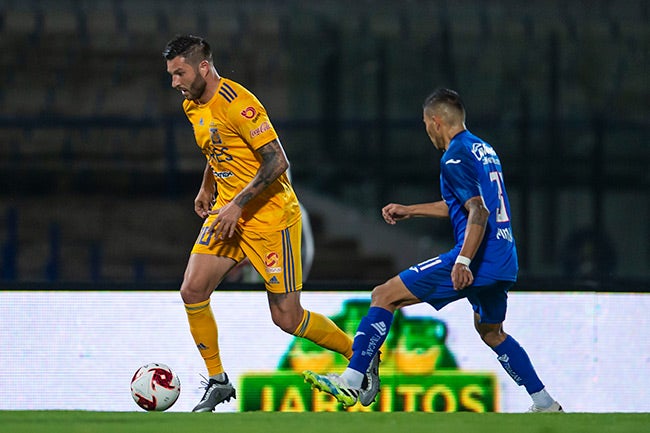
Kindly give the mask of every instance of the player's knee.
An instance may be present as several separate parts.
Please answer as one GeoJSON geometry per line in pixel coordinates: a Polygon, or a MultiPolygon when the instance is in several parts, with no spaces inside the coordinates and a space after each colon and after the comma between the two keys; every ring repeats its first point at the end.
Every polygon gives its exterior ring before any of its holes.
{"type": "Polygon", "coordinates": [[[390,311],[394,311],[395,307],[395,296],[391,286],[391,280],[377,286],[372,290],[371,297],[371,306],[379,307],[386,309],[390,311]]]}
{"type": "Polygon", "coordinates": [[[180,290],[181,297],[184,303],[188,304],[199,303],[205,301],[209,298],[211,294],[213,289],[210,288],[187,279],[182,282],[180,290]]]}
{"type": "Polygon", "coordinates": [[[508,335],[502,330],[501,326],[496,326],[494,327],[479,327],[477,330],[483,342],[490,347],[493,348],[497,346],[503,342],[508,335]]]}
{"type": "Polygon", "coordinates": [[[377,306],[381,307],[385,300],[384,288],[385,282],[384,284],[374,287],[371,293],[371,305],[373,306],[377,306]]]}
{"type": "Polygon", "coordinates": [[[283,331],[289,334],[293,334],[298,326],[300,326],[301,318],[296,315],[285,312],[274,311],[271,315],[273,323],[283,331]]]}

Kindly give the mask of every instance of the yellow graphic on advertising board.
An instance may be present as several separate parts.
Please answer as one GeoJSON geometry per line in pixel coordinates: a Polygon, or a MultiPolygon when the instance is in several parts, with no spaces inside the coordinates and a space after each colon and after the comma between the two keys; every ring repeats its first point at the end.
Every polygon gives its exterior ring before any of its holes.
{"type": "MultiPolygon", "coordinates": [[[[241,375],[239,389],[240,411],[283,411],[292,412],[315,411],[397,411],[450,412],[460,411],[489,412],[498,410],[497,386],[495,373],[489,372],[471,372],[460,370],[455,358],[446,345],[448,329],[443,321],[430,317],[407,317],[397,310],[389,334],[381,349],[382,354],[380,368],[381,390],[375,403],[366,408],[358,404],[345,410],[333,397],[313,389],[302,380],[301,372],[308,369],[319,373],[340,372],[344,370],[348,362],[343,356],[323,348],[305,339],[295,338],[279,363],[277,373],[246,373],[241,375]]],[[[353,336],[361,319],[369,308],[369,300],[353,299],[343,303],[341,312],[331,319],[345,332],[353,336]]]]}

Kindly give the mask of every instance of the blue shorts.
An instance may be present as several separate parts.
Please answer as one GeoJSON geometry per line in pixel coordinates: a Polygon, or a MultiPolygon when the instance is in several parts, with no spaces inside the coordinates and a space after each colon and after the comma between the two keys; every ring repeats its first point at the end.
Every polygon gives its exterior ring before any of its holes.
{"type": "Polygon", "coordinates": [[[422,301],[428,303],[438,310],[450,303],[463,298],[467,298],[474,310],[480,317],[480,323],[498,324],[505,320],[507,305],[508,290],[514,285],[514,281],[482,280],[478,281],[480,285],[476,285],[476,277],[474,284],[461,290],[454,290],[451,278],[451,273],[455,260],[456,254],[443,254],[413,266],[399,274],[400,279],[415,296],[422,301]]]}

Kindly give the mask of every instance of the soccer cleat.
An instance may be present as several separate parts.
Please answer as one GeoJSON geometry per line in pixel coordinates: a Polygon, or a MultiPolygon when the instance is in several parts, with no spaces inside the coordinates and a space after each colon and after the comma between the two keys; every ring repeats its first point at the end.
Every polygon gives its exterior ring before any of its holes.
{"type": "Polygon", "coordinates": [[[313,390],[314,388],[327,393],[335,397],[345,407],[352,406],[357,403],[359,395],[359,391],[350,387],[338,374],[329,374],[325,376],[317,374],[311,371],[307,370],[302,373],[306,382],[311,384],[313,390]]]}
{"type": "Polygon", "coordinates": [[[377,352],[373,358],[366,372],[363,382],[362,387],[359,391],[359,401],[364,406],[370,406],[374,401],[380,389],[379,364],[381,362],[380,358],[381,352],[377,352]]]}
{"type": "Polygon", "coordinates": [[[533,404],[529,409],[527,412],[531,413],[552,412],[564,412],[560,404],[556,401],[554,401],[550,406],[546,408],[542,408],[537,406],[533,404]]]}
{"type": "Polygon", "coordinates": [[[225,381],[221,382],[210,378],[208,382],[202,382],[205,386],[205,392],[200,402],[194,407],[193,412],[212,412],[218,404],[228,401],[232,398],[236,398],[236,392],[234,388],[226,375],[225,381]]]}

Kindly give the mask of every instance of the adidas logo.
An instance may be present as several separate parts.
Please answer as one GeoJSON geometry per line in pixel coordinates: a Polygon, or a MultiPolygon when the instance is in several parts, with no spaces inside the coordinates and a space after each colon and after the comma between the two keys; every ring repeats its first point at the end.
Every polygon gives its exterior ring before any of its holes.
{"type": "Polygon", "coordinates": [[[386,324],[382,321],[380,322],[372,323],[371,326],[372,327],[382,336],[385,336],[387,332],[387,328],[386,324]]]}
{"type": "Polygon", "coordinates": [[[270,284],[279,284],[279,282],[276,276],[273,276],[269,281],[270,284]]]}

